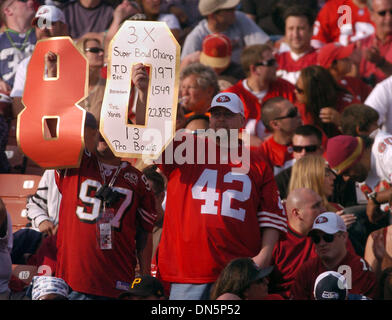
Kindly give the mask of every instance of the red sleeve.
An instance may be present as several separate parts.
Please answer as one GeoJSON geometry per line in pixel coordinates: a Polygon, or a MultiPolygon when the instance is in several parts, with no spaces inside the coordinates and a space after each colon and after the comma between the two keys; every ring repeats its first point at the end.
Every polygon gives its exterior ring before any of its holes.
{"type": "Polygon", "coordinates": [[[155,222],[157,218],[157,211],[155,205],[155,200],[154,195],[151,190],[146,177],[142,174],[140,185],[140,193],[141,197],[139,206],[137,210],[138,215],[137,216],[139,224],[143,227],[143,229],[149,232],[152,232],[155,222]]]}
{"type": "Polygon", "coordinates": [[[287,217],[280,198],[279,193],[273,174],[272,169],[266,163],[262,162],[261,169],[263,172],[262,179],[262,183],[259,192],[261,199],[257,214],[260,228],[265,228],[269,227],[274,228],[285,234],[287,233],[287,217]]]}
{"type": "MultiPolygon", "coordinates": [[[[329,9],[330,6],[327,4],[325,4],[318,14],[317,18],[314,25],[314,33],[312,38],[313,40],[317,40],[325,44],[330,42],[331,40],[330,35],[331,29],[329,25],[329,21],[328,21],[330,16],[329,9]]],[[[337,15],[337,13],[334,14],[337,15]]]]}

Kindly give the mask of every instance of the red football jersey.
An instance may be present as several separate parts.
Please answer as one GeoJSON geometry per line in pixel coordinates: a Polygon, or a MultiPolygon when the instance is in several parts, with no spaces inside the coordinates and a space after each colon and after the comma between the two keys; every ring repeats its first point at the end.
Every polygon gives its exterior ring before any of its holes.
{"type": "Polygon", "coordinates": [[[375,29],[374,25],[370,18],[370,13],[366,6],[364,8],[360,8],[355,5],[352,0],[336,0],[327,2],[319,12],[314,27],[314,31],[312,39],[312,44],[318,48],[327,43],[334,42],[340,42],[343,46],[361,39],[375,33],[375,29]]]}
{"type": "Polygon", "coordinates": [[[346,278],[349,289],[349,293],[354,294],[361,294],[373,299],[376,298],[377,292],[377,283],[375,274],[369,270],[369,265],[364,259],[357,255],[348,252],[337,268],[333,270],[327,270],[322,263],[320,258],[316,257],[311,259],[301,266],[296,275],[294,284],[291,289],[291,297],[296,300],[314,300],[313,290],[316,278],[322,273],[328,271],[334,271],[342,273],[346,278]]]}
{"type": "Polygon", "coordinates": [[[313,47],[311,50],[298,57],[298,59],[293,59],[294,53],[289,51],[278,53],[275,57],[279,66],[277,70],[277,76],[286,80],[295,85],[299,77],[300,71],[305,68],[309,66],[317,64],[317,52],[313,47]]]}
{"type": "MultiPolygon", "coordinates": [[[[111,224],[114,229],[112,236],[113,249],[107,250],[100,249],[97,233],[97,223],[102,207],[102,201],[94,196],[104,183],[96,156],[86,152],[83,157],[79,168],[56,171],[56,182],[62,195],[59,214],[59,224],[57,236],[57,244],[58,250],[56,276],[65,280],[73,290],[89,294],[111,297],[118,297],[126,283],[131,283],[134,277],[134,269],[136,265],[135,246],[136,227],[140,226],[147,231],[151,232],[156,218],[155,201],[146,179],[139,171],[126,162],[122,162],[120,170],[112,188],[120,194],[120,198],[112,207],[115,214],[111,224]]],[[[115,173],[115,169],[106,179],[108,183],[115,173]]]]}
{"type": "Polygon", "coordinates": [[[386,59],[390,63],[392,63],[392,36],[388,36],[384,42],[380,40],[374,34],[360,41],[360,46],[362,53],[362,57],[360,63],[360,75],[367,78],[374,74],[376,78],[377,83],[383,80],[387,77],[385,73],[378,68],[377,68],[375,64],[365,59],[365,51],[371,47],[375,47],[379,49],[380,55],[386,59]]]}
{"type": "MultiPolygon", "coordinates": [[[[158,269],[163,280],[178,283],[209,283],[215,281],[226,264],[234,258],[255,256],[261,250],[261,239],[260,228],[275,228],[285,235],[287,228],[287,219],[279,197],[277,187],[271,170],[266,163],[253,153],[250,154],[250,163],[245,163],[249,168],[249,173],[239,173],[232,170],[239,164],[233,164],[231,154],[227,161],[220,157],[221,148],[214,143],[204,138],[192,136],[196,145],[204,141],[205,149],[194,149],[193,159],[203,154],[206,160],[214,152],[217,158],[216,165],[206,161],[206,164],[176,164],[165,164],[168,148],[165,150],[163,163],[159,166],[168,179],[166,210],[161,241],[159,246],[158,261],[158,269]]],[[[177,141],[174,145],[175,154],[180,145],[177,141]]]]}
{"type": "Polygon", "coordinates": [[[291,146],[282,145],[278,143],[274,140],[273,136],[270,136],[263,142],[258,150],[261,154],[261,155],[273,169],[275,176],[281,171],[293,165],[294,162],[293,157],[293,151],[291,146]]]}
{"type": "Polygon", "coordinates": [[[345,77],[340,81],[340,85],[349,91],[357,101],[364,103],[366,99],[372,90],[372,87],[368,85],[359,78],[353,77],[347,77],[349,76],[345,77]]]}
{"type": "Polygon", "coordinates": [[[314,245],[310,237],[300,235],[290,228],[288,224],[288,231],[285,239],[278,241],[274,248],[272,258],[272,265],[274,265],[274,269],[270,276],[269,293],[278,293],[287,299],[289,298],[290,288],[294,282],[297,271],[303,264],[303,263],[309,259],[317,256],[314,249],[314,245]]]}

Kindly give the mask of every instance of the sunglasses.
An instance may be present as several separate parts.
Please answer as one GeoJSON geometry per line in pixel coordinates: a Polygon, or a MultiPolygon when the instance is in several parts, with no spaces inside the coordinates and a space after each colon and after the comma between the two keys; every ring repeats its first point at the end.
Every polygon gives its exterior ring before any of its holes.
{"type": "Polygon", "coordinates": [[[85,50],[86,52],[99,53],[105,51],[101,48],[99,47],[93,47],[89,48],[86,48],[85,50]]]}
{"type": "Polygon", "coordinates": [[[255,67],[259,66],[263,66],[268,67],[276,65],[276,59],[272,58],[266,61],[260,62],[254,64],[255,67]]]}
{"type": "Polygon", "coordinates": [[[293,145],[293,147],[292,147],[294,152],[298,152],[296,153],[302,152],[302,150],[304,150],[309,153],[310,152],[314,152],[320,147],[317,145],[301,146],[297,146],[293,145]]]}
{"type": "Polygon", "coordinates": [[[299,94],[303,94],[304,92],[304,90],[300,88],[296,85],[295,84],[295,89],[299,94]]]}
{"type": "Polygon", "coordinates": [[[335,234],[323,234],[322,236],[315,234],[314,234],[310,236],[312,240],[315,244],[319,244],[321,240],[321,237],[326,243],[330,243],[333,242],[335,234]]]}
{"type": "Polygon", "coordinates": [[[283,116],[275,118],[274,120],[278,120],[288,118],[294,118],[298,116],[298,112],[297,108],[292,108],[287,114],[286,116],[283,116]]]}
{"type": "Polygon", "coordinates": [[[384,17],[388,11],[391,16],[392,14],[392,9],[389,10],[385,10],[377,12],[378,15],[384,17]]]}

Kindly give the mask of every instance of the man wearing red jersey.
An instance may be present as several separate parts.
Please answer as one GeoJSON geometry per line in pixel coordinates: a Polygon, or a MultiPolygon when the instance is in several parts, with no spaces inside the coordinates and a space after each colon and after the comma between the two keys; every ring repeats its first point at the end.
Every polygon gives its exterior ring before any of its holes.
{"type": "Polygon", "coordinates": [[[295,103],[294,85],[285,80],[280,78],[276,78],[276,71],[277,65],[270,46],[266,45],[253,45],[245,48],[241,55],[241,64],[244,71],[247,75],[246,79],[241,80],[234,85],[225,90],[225,92],[232,92],[239,96],[244,105],[246,122],[245,127],[246,131],[263,139],[268,135],[261,120],[261,109],[264,102],[273,97],[281,96],[295,103]]]}
{"type": "Polygon", "coordinates": [[[295,85],[299,76],[300,70],[310,65],[316,64],[317,58],[317,51],[311,46],[310,41],[312,36],[313,30],[314,19],[312,11],[307,7],[299,6],[292,6],[287,9],[284,14],[285,28],[285,41],[289,47],[288,51],[281,52],[276,55],[276,59],[278,64],[277,76],[286,80],[295,85]]]}
{"type": "Polygon", "coordinates": [[[303,123],[297,109],[291,102],[281,97],[270,98],[263,106],[261,118],[265,127],[273,134],[265,140],[259,149],[263,157],[270,165],[273,168],[274,176],[286,168],[290,167],[294,164],[292,149],[292,138],[296,129],[303,123]]]}
{"type": "Polygon", "coordinates": [[[165,150],[160,167],[168,179],[166,209],[162,235],[158,256],[158,270],[163,280],[171,283],[170,299],[208,299],[210,289],[227,263],[235,258],[250,256],[261,268],[270,265],[272,250],[281,233],[286,235],[287,221],[270,167],[255,154],[249,152],[234,133],[243,127],[244,121],[243,105],[239,97],[231,93],[220,93],[213,98],[210,110],[211,114],[210,127],[219,134],[219,139],[182,133],[186,140],[180,144],[175,137],[173,149],[175,157],[184,151],[184,143],[188,141],[187,146],[191,145],[190,149],[186,148],[186,162],[181,164],[175,159],[169,164],[170,146],[165,150]],[[211,156],[216,157],[216,161],[210,161],[211,156]],[[246,168],[238,171],[240,165],[246,168]],[[230,131],[230,137],[224,134],[230,131]]]}
{"type": "Polygon", "coordinates": [[[374,22],[375,28],[375,33],[359,41],[359,45],[362,51],[362,57],[360,63],[360,75],[363,77],[368,78],[369,83],[375,84],[383,80],[388,76],[392,74],[392,0],[370,0],[368,3],[372,21],[374,22]]]}
{"type": "Polygon", "coordinates": [[[313,288],[316,279],[318,275],[326,271],[336,271],[343,274],[346,278],[349,287],[350,293],[364,295],[373,299],[376,298],[377,289],[376,276],[371,270],[370,272],[368,263],[361,257],[347,250],[346,244],[348,240],[348,236],[346,227],[342,218],[335,213],[331,212],[327,212],[318,216],[314,222],[310,236],[315,245],[317,256],[304,263],[297,272],[295,281],[291,289],[291,295],[292,299],[301,300],[307,300],[314,299],[313,288]]]}
{"type": "Polygon", "coordinates": [[[370,17],[369,11],[366,5],[366,0],[335,0],[333,1],[328,1],[320,11],[317,17],[314,28],[314,34],[312,40],[312,44],[315,48],[319,48],[328,43],[333,42],[340,42],[343,46],[364,38],[374,33],[375,29],[370,17]]]}
{"type": "Polygon", "coordinates": [[[274,248],[272,258],[272,263],[275,267],[270,277],[270,281],[269,292],[279,294],[288,300],[289,296],[289,290],[295,278],[297,272],[301,265],[310,258],[315,256],[314,246],[311,240],[307,235],[311,229],[314,221],[317,216],[326,211],[320,196],[312,190],[308,189],[295,189],[288,196],[286,204],[286,208],[288,221],[288,230],[286,238],[278,241],[274,248]]]}
{"type": "Polygon", "coordinates": [[[149,274],[152,250],[152,238],[151,233],[156,217],[153,195],[146,179],[137,169],[115,157],[101,136],[96,148],[96,155],[85,151],[79,168],[60,170],[56,172],[56,182],[62,197],[59,214],[59,225],[57,235],[57,244],[58,250],[56,276],[65,280],[73,290],[68,299],[81,300],[115,298],[130,285],[135,275],[134,271],[136,264],[136,251],[142,274],[149,274]]]}

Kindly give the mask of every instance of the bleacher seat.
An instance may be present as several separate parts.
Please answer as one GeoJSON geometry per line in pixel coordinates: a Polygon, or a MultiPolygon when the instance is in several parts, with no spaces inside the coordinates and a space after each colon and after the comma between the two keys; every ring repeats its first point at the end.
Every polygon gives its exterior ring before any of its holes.
{"type": "Polygon", "coordinates": [[[35,193],[42,175],[15,174],[0,174],[0,198],[9,197],[22,197],[26,198],[26,197],[35,193]]]}

